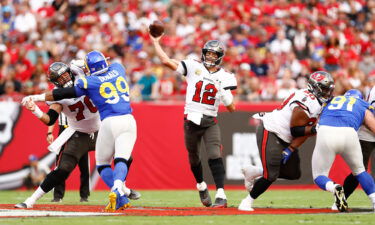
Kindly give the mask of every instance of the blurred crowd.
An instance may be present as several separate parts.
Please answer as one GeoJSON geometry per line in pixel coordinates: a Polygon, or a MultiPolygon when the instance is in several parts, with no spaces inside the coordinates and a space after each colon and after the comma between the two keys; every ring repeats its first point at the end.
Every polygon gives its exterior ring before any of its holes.
{"type": "Polygon", "coordinates": [[[352,88],[361,89],[365,94],[375,83],[375,65],[374,61],[375,49],[375,0],[171,0],[1,0],[0,13],[0,98],[11,98],[18,100],[24,95],[35,94],[53,88],[46,76],[49,65],[56,60],[68,63],[73,59],[83,58],[86,53],[94,49],[101,51],[113,61],[121,62],[125,65],[133,101],[145,101],[170,99],[175,100],[183,99],[187,85],[181,76],[175,76],[174,72],[161,65],[150,42],[147,26],[155,20],[163,21],[166,30],[161,42],[168,55],[178,60],[189,58],[200,59],[202,46],[207,40],[218,39],[227,46],[222,66],[236,75],[239,84],[235,97],[241,101],[271,101],[283,99],[296,89],[306,87],[306,75],[318,70],[325,70],[332,74],[336,82],[335,94],[341,94],[352,88]]]}

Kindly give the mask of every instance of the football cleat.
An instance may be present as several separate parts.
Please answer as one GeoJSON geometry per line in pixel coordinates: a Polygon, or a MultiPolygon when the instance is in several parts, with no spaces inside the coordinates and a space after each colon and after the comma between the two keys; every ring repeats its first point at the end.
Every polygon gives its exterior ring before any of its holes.
{"type": "Polygon", "coordinates": [[[252,207],[252,203],[248,198],[244,198],[241,202],[238,208],[238,210],[243,211],[254,211],[254,209],[252,207]]]}
{"type": "Polygon", "coordinates": [[[338,209],[335,202],[334,202],[331,208],[331,210],[336,211],[338,211],[338,209]]]}
{"type": "Polygon", "coordinates": [[[345,196],[343,187],[340,185],[336,185],[334,193],[335,199],[335,203],[337,207],[337,209],[341,212],[346,212],[348,209],[348,204],[347,204],[345,196]]]}
{"type": "Polygon", "coordinates": [[[55,202],[58,203],[62,202],[62,199],[60,198],[55,198],[51,200],[51,202],[55,202]]]}
{"type": "Polygon", "coordinates": [[[207,207],[210,207],[212,204],[211,198],[209,194],[207,187],[204,191],[199,191],[199,193],[200,199],[203,205],[207,207]]]}
{"type": "Polygon", "coordinates": [[[80,202],[89,202],[88,198],[82,198],[81,197],[80,202]]]}
{"type": "Polygon", "coordinates": [[[116,209],[116,202],[117,194],[114,192],[110,192],[109,197],[109,202],[105,208],[105,211],[108,212],[114,212],[116,209]]]}
{"type": "Polygon", "coordinates": [[[216,198],[214,204],[211,206],[214,208],[227,208],[227,199],[220,198],[216,198]]]}
{"type": "Polygon", "coordinates": [[[130,189],[130,194],[128,196],[129,199],[134,200],[138,200],[141,196],[142,195],[138,192],[132,189],[130,189]]]}
{"type": "Polygon", "coordinates": [[[14,206],[14,208],[21,208],[25,209],[28,208],[32,208],[32,205],[28,205],[24,202],[20,203],[19,203],[14,206]]]}
{"type": "Polygon", "coordinates": [[[130,203],[128,198],[124,195],[121,196],[117,189],[114,191],[109,193],[109,202],[105,208],[105,211],[108,212],[113,212],[117,210],[122,210],[127,208],[130,207],[130,203]]]}

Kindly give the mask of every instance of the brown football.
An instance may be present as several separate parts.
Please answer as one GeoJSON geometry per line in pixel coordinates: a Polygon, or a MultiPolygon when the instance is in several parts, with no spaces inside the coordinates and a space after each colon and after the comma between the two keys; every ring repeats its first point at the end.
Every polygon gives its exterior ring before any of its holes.
{"type": "Polygon", "coordinates": [[[164,32],[164,25],[161,21],[157,20],[155,20],[151,25],[150,23],[149,30],[150,34],[154,37],[158,37],[162,35],[164,32]]]}

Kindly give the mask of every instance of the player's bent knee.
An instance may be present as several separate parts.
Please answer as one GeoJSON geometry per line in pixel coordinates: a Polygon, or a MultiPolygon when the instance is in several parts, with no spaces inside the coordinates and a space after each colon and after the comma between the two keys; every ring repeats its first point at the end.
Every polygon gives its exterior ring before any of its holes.
{"type": "Polygon", "coordinates": [[[72,171],[73,171],[77,164],[78,163],[76,158],[73,156],[64,154],[62,157],[59,165],[58,168],[69,173],[72,171]]]}

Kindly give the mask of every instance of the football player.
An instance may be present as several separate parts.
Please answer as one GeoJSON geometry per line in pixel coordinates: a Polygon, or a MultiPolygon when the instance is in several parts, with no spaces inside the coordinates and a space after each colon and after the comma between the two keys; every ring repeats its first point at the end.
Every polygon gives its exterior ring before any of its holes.
{"type": "Polygon", "coordinates": [[[337,154],[341,155],[351,170],[353,175],[358,181],[372,202],[373,208],[375,211],[375,186],[373,178],[366,171],[363,162],[363,158],[360,144],[357,132],[362,123],[374,133],[375,127],[374,107],[364,100],[360,91],[353,89],[348,91],[342,96],[338,96],[332,99],[324,108],[318,123],[319,129],[317,135],[316,143],[312,158],[312,171],[315,184],[322,189],[333,193],[335,197],[335,202],[337,209],[341,212],[347,211],[348,207],[345,196],[343,187],[339,184],[335,184],[328,176],[332,164],[337,154]]]}
{"type": "Polygon", "coordinates": [[[187,82],[187,90],[185,102],[185,107],[184,134],[185,144],[188,151],[190,167],[196,181],[201,201],[204,206],[209,207],[227,207],[227,198],[224,191],[224,183],[225,171],[221,151],[221,143],[220,130],[216,120],[219,105],[222,100],[228,111],[233,112],[235,108],[231,91],[237,88],[237,82],[233,74],[224,70],[220,65],[224,56],[224,46],[220,41],[214,40],[206,42],[202,49],[201,61],[187,59],[179,61],[169,58],[160,45],[159,41],[162,36],[156,38],[151,35],[150,36],[157,55],[164,65],[184,76],[187,82]],[[208,156],[208,164],[212,174],[217,190],[214,205],[212,203],[207,186],[203,179],[203,174],[200,154],[201,142],[203,142],[208,156]]]}
{"type": "Polygon", "coordinates": [[[109,196],[109,202],[105,209],[107,211],[112,211],[124,209],[130,206],[126,191],[124,188],[126,179],[128,172],[128,164],[136,139],[136,122],[132,114],[132,109],[130,105],[130,99],[129,86],[126,80],[125,68],[119,63],[115,63],[109,64],[103,54],[98,51],[90,51],[85,57],[85,64],[89,72],[90,76],[80,78],[73,87],[56,89],[43,94],[27,96],[22,100],[22,104],[26,104],[31,99],[35,101],[56,101],[68,98],[75,98],[86,95],[90,98],[98,109],[101,121],[100,127],[96,144],[96,161],[97,169],[102,179],[111,189],[109,196]],[[113,157],[115,166],[112,171],[111,164],[113,157]]]}
{"type": "MultiPolygon", "coordinates": [[[[363,156],[363,163],[365,167],[366,172],[367,171],[369,162],[371,155],[375,148],[375,137],[374,133],[369,130],[365,125],[363,125],[359,128],[358,133],[358,135],[360,142],[362,152],[363,156]]],[[[358,181],[352,173],[350,173],[345,179],[343,186],[345,196],[346,200],[354,191],[357,187],[359,183],[358,181]]],[[[373,87],[367,97],[367,102],[371,104],[374,108],[375,106],[375,87],[373,87]]],[[[332,210],[338,210],[335,202],[332,206],[332,210]]]]}
{"type": "Polygon", "coordinates": [[[308,88],[298,90],[293,93],[276,109],[270,113],[258,114],[255,118],[262,120],[256,131],[257,142],[263,168],[259,168],[249,167],[250,171],[243,171],[245,176],[250,185],[245,185],[250,194],[240,202],[238,209],[244,211],[253,211],[253,201],[263,194],[277,178],[282,178],[290,180],[294,180],[299,179],[301,175],[300,166],[300,159],[298,153],[298,147],[310,136],[316,134],[316,127],[315,123],[322,109],[323,104],[331,99],[334,87],[334,82],[332,77],[329,73],[322,71],[317,71],[310,75],[308,81],[308,88]]]}
{"type": "MultiPolygon", "coordinates": [[[[31,99],[27,101],[25,107],[29,110],[41,121],[47,125],[53,125],[62,111],[67,117],[69,126],[72,131],[68,134],[63,132],[60,136],[65,136],[66,144],[64,150],[59,153],[57,163],[56,169],[49,173],[43,182],[33,194],[23,202],[14,206],[17,208],[32,208],[35,202],[55,187],[60,186],[65,183],[65,181],[81,159],[86,157],[87,171],[89,173],[87,156],[88,150],[95,150],[95,143],[100,123],[99,115],[96,108],[86,95],[82,97],[52,102],[47,102],[50,106],[47,113],[42,112],[36,104],[31,99]]],[[[72,87],[75,80],[73,73],[78,77],[84,75],[83,71],[73,65],[70,67],[61,62],[54,62],[49,68],[48,79],[59,89],[65,87],[72,87]]],[[[87,190],[83,197],[87,197],[89,194],[88,180],[87,181],[87,190]]],[[[89,174],[86,178],[89,179],[89,174]]]]}

